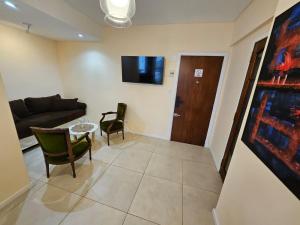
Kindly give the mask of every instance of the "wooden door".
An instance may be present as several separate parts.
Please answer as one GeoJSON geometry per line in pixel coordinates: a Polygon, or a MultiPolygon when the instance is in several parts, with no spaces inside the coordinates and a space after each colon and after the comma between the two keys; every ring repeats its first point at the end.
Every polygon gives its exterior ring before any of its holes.
{"type": "Polygon", "coordinates": [[[218,85],[223,63],[224,57],[220,56],[182,56],[181,58],[178,82],[172,129],[171,140],[186,143],[197,145],[204,146],[210,121],[218,85]],[[197,69],[198,75],[194,75],[197,69]],[[203,75],[201,77],[201,70],[203,71],[203,75]]]}
{"type": "Polygon", "coordinates": [[[235,115],[229,138],[227,143],[226,148],[223,159],[221,165],[220,171],[219,171],[222,178],[224,180],[231,160],[236,143],[243,119],[247,106],[251,93],[258,71],[267,39],[268,38],[264,38],[256,43],[253,50],[250,62],[247,73],[242,91],[238,105],[235,115]]]}

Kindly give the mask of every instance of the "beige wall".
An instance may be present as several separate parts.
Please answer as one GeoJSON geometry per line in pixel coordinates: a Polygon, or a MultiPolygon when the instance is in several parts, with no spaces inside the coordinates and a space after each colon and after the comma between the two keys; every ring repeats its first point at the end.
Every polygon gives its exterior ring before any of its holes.
{"type": "Polygon", "coordinates": [[[115,109],[118,101],[122,101],[128,103],[127,127],[130,131],[165,138],[169,138],[170,115],[174,109],[172,109],[174,100],[173,96],[175,77],[169,77],[170,71],[177,69],[177,54],[184,52],[230,52],[230,48],[232,29],[232,24],[228,23],[222,24],[204,24],[178,25],[150,26],[139,26],[124,30],[108,29],[105,30],[103,40],[98,43],[81,43],[71,42],[59,43],[58,48],[65,96],[78,96],[80,99],[88,104],[88,115],[91,120],[98,121],[101,113],[106,111],[115,109]],[[164,84],[159,86],[142,84],[122,83],[121,70],[121,55],[161,55],[166,57],[166,64],[164,84]]]}
{"type": "Polygon", "coordinates": [[[38,36],[25,33],[25,31],[6,26],[0,24],[0,71],[2,75],[6,89],[8,98],[10,100],[32,96],[44,96],[53,94],[62,93],[62,87],[59,72],[59,66],[58,66],[56,42],[48,39],[43,38],[38,36]]]}
{"type": "Polygon", "coordinates": [[[1,111],[0,124],[1,127],[0,132],[1,147],[0,148],[0,187],[0,208],[2,202],[3,202],[13,195],[27,186],[29,182],[18,139],[14,124],[7,100],[1,75],[0,76],[0,107],[1,111]]]}
{"type": "Polygon", "coordinates": [[[235,22],[233,36],[233,43],[235,43],[244,38],[261,26],[267,21],[272,18],[276,9],[277,4],[278,0],[253,0],[249,6],[243,11],[239,17],[235,22]]]}
{"type": "MultiPolygon", "coordinates": [[[[224,185],[215,211],[220,225],[299,225],[300,202],[285,186],[251,151],[248,147],[243,144],[240,139],[242,131],[240,134],[224,185]]],[[[280,0],[276,14],[285,10],[297,1],[280,0]]],[[[243,130],[245,122],[245,118],[243,123],[242,130],[243,130]]]]}
{"type": "Polygon", "coordinates": [[[277,0],[269,1],[271,0],[254,0],[234,23],[234,35],[244,34],[241,40],[236,39],[234,44],[232,46],[232,55],[226,82],[222,96],[222,100],[212,140],[211,149],[217,168],[220,167],[233,121],[234,116],[240,96],[246,75],[252,52],[255,42],[268,35],[269,30],[271,26],[272,20],[269,19],[273,17],[277,4],[277,0]],[[248,26],[252,20],[256,27],[248,26]],[[258,21],[258,17],[262,19],[262,21],[258,21]],[[240,24],[245,23],[244,27],[240,24]],[[269,7],[265,7],[269,3],[269,7]],[[267,13],[267,15],[263,14],[267,13]]]}

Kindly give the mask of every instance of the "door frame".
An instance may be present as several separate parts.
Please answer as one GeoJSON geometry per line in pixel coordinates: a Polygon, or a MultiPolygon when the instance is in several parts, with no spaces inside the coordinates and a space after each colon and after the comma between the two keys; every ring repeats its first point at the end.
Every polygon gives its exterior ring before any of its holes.
{"type": "MultiPolygon", "coordinates": [[[[255,50],[257,50],[257,48],[261,48],[260,44],[265,40],[264,51],[263,49],[261,61],[258,68],[257,74],[254,75],[255,77],[253,86],[251,90],[250,89],[250,94],[249,101],[246,103],[245,110],[243,117],[241,118],[241,122],[239,130],[236,137],[235,145],[235,147],[237,142],[241,137],[242,132],[244,128],[245,118],[249,117],[248,116],[249,109],[250,103],[254,93],[256,83],[265,57],[265,53],[268,46],[269,38],[270,38],[268,33],[263,33],[263,34],[257,37],[252,43],[252,50],[248,60],[249,63],[246,72],[242,89],[239,98],[238,103],[235,109],[234,116],[232,123],[229,130],[229,134],[226,143],[223,156],[221,162],[219,170],[219,172],[223,181],[225,180],[228,171],[225,171],[225,167],[230,153],[229,151],[228,142],[233,139],[232,134],[235,123],[235,121],[238,111],[240,104],[241,99],[244,91],[245,85],[247,78],[249,78],[253,71],[255,65],[251,65],[252,60],[255,60],[254,55],[255,50]]],[[[234,147],[232,154],[232,156],[235,149],[234,147]]],[[[240,114],[242,112],[239,112],[239,116],[240,114]]],[[[230,163],[232,159],[228,162],[230,163]]]]}
{"type": "Polygon", "coordinates": [[[177,64],[175,72],[175,79],[173,82],[171,97],[172,104],[171,105],[169,118],[168,139],[171,140],[171,138],[173,122],[174,117],[173,117],[175,106],[175,105],[179,75],[180,70],[181,58],[183,56],[219,56],[224,57],[224,59],[218,85],[212,112],[208,130],[207,135],[205,142],[205,147],[209,148],[211,145],[214,131],[216,123],[218,113],[220,109],[221,95],[223,91],[223,89],[225,85],[225,78],[226,72],[228,68],[228,59],[229,57],[227,52],[183,52],[177,54],[177,64]]]}

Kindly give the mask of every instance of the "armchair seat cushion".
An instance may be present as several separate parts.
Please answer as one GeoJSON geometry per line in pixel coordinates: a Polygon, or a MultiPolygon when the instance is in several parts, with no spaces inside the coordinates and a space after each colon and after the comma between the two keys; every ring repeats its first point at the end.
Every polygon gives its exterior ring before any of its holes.
{"type": "Polygon", "coordinates": [[[112,125],[111,131],[118,130],[122,130],[123,128],[123,123],[122,121],[112,120],[106,120],[108,121],[104,121],[100,123],[100,126],[102,130],[106,132],[111,123],[115,122],[114,123],[113,127],[112,125]]]}
{"type": "MultiPolygon", "coordinates": [[[[72,148],[74,155],[75,159],[81,156],[82,155],[86,152],[87,152],[90,146],[88,142],[84,140],[83,140],[78,143],[72,143],[72,148]]],[[[48,162],[52,164],[59,164],[67,162],[69,162],[68,157],[66,154],[65,156],[55,157],[48,157],[48,162]]]]}

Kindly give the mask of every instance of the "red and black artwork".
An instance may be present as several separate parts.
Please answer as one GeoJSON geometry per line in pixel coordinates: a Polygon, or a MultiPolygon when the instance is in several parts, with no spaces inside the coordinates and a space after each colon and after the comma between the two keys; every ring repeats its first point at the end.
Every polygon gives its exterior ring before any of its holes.
{"type": "Polygon", "coordinates": [[[245,128],[242,138],[243,141],[300,200],[300,2],[294,6],[276,18],[261,70],[245,128]]]}

